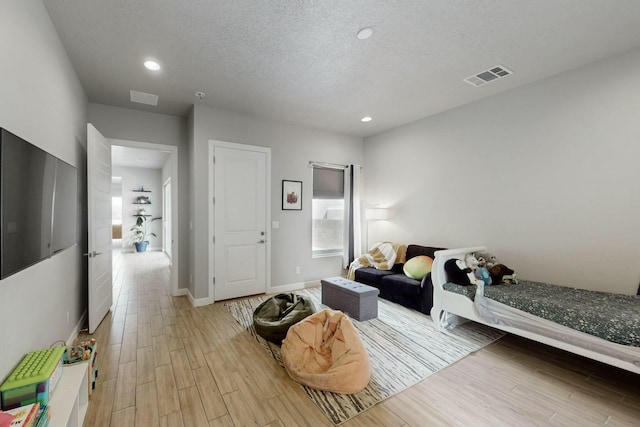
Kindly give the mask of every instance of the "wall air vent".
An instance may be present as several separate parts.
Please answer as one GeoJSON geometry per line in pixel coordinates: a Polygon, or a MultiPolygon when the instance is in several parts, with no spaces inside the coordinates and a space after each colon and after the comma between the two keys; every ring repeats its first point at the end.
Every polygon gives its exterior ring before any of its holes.
{"type": "Polygon", "coordinates": [[[490,69],[469,77],[465,78],[464,81],[474,86],[480,86],[490,82],[507,76],[514,73],[503,66],[499,65],[494,67],[490,69]]]}
{"type": "Polygon", "coordinates": [[[130,90],[130,101],[133,102],[144,104],[148,105],[157,106],[158,102],[158,95],[151,94],[143,92],[138,91],[130,90]]]}

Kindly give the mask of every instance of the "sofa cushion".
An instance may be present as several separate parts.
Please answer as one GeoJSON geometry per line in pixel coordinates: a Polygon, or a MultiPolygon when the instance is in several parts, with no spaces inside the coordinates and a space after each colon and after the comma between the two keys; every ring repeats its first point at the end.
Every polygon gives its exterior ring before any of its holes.
{"type": "Polygon", "coordinates": [[[430,247],[410,244],[407,248],[406,259],[409,260],[414,257],[420,255],[424,255],[429,257],[435,260],[435,252],[440,250],[444,250],[445,248],[430,247]]]}
{"type": "Polygon", "coordinates": [[[379,289],[381,288],[383,276],[384,277],[392,275],[396,275],[397,273],[391,270],[379,270],[375,268],[371,267],[363,267],[355,270],[355,281],[373,286],[379,289]]]}
{"type": "Polygon", "coordinates": [[[382,280],[381,294],[388,295],[396,293],[412,294],[419,295],[421,292],[421,281],[409,278],[403,274],[396,274],[383,277],[382,280]]]}

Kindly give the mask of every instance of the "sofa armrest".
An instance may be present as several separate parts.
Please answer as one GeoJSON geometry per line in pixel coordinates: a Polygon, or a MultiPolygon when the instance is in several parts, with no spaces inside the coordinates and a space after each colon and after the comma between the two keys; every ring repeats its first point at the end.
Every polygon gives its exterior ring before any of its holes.
{"type": "Polygon", "coordinates": [[[431,278],[431,274],[430,272],[426,274],[421,281],[421,288],[423,288],[423,290],[430,285],[432,286],[431,283],[432,283],[431,278]]]}

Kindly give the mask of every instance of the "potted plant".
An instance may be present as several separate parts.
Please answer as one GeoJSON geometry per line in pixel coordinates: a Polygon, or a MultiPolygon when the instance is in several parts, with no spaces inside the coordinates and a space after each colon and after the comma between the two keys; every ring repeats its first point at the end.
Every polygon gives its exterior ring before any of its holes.
{"type": "Polygon", "coordinates": [[[157,237],[156,234],[150,231],[151,223],[156,220],[161,218],[150,218],[143,216],[138,216],[135,225],[130,228],[130,230],[132,233],[131,241],[135,246],[137,252],[145,252],[149,243],[149,237],[157,237]]]}

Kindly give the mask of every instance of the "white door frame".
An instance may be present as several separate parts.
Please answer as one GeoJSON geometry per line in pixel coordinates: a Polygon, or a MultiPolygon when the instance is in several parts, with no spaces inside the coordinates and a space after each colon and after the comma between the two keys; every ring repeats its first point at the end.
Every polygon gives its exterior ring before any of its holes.
{"type": "Polygon", "coordinates": [[[170,162],[172,186],[171,191],[172,198],[171,215],[171,231],[173,243],[171,261],[171,293],[173,296],[184,295],[184,290],[179,290],[179,261],[180,257],[179,250],[180,246],[179,241],[180,236],[178,229],[179,222],[178,209],[179,192],[178,159],[178,147],[176,146],[136,141],[116,139],[109,139],[113,145],[136,148],[148,149],[169,152],[170,156],[169,161],[170,162]]]}
{"type": "Polygon", "coordinates": [[[266,159],[266,204],[265,208],[266,256],[266,291],[271,288],[271,196],[271,148],[267,147],[213,140],[209,140],[209,168],[208,187],[209,201],[208,206],[209,228],[209,266],[208,270],[209,292],[209,305],[215,302],[214,284],[215,270],[215,245],[214,241],[215,231],[215,208],[213,202],[215,195],[215,169],[214,158],[215,148],[217,147],[265,153],[266,159]]]}
{"type": "Polygon", "coordinates": [[[173,247],[172,242],[173,238],[172,233],[173,228],[172,209],[173,204],[172,193],[173,195],[172,177],[170,176],[162,185],[162,211],[163,217],[162,221],[163,233],[163,251],[171,258],[173,258],[173,247]],[[169,210],[167,210],[167,194],[169,195],[169,210]],[[165,225],[168,221],[169,229],[168,234],[165,225]],[[169,188],[169,192],[167,193],[167,185],[169,188]],[[167,253],[167,247],[169,247],[169,251],[167,253]]]}

